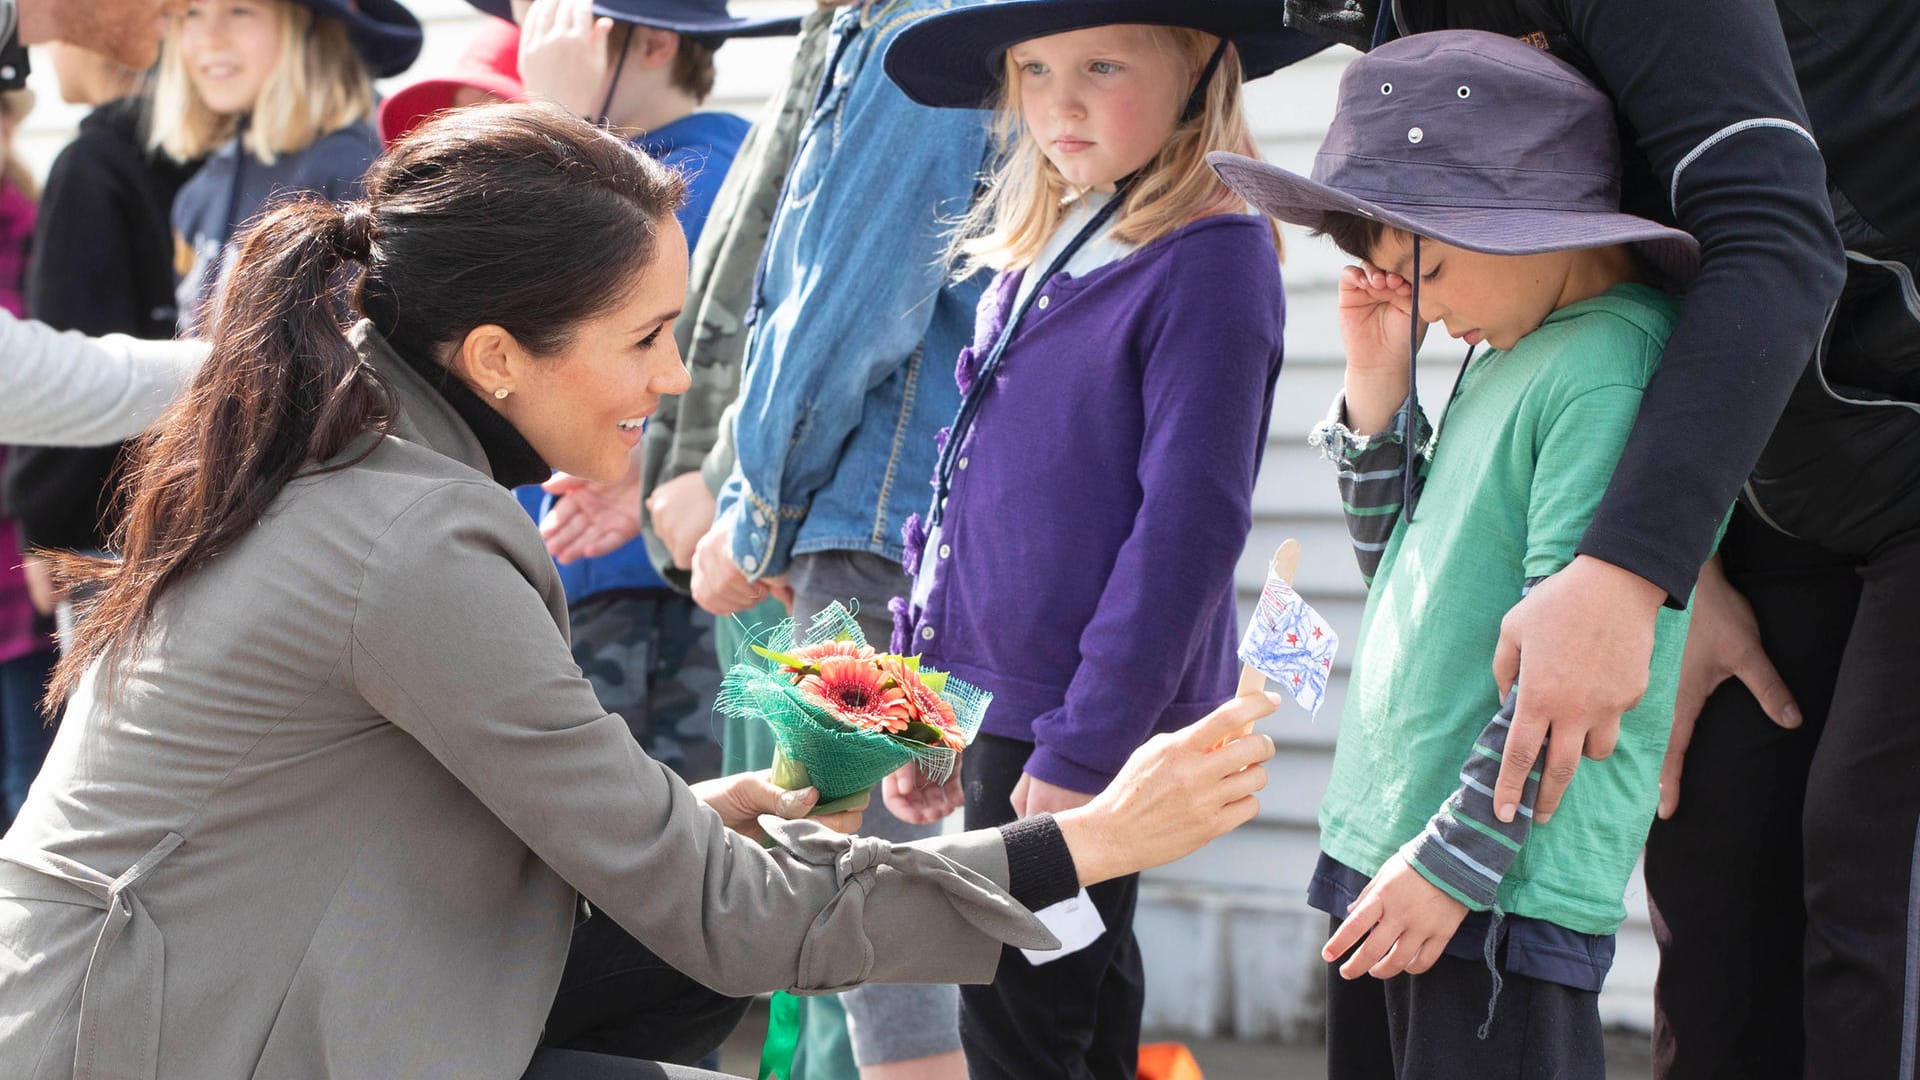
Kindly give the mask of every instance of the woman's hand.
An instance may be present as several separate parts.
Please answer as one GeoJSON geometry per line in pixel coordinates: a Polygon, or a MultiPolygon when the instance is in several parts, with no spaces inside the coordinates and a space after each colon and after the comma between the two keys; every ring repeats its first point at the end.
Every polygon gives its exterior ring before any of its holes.
{"type": "MultiPolygon", "coordinates": [[[[758,841],[764,841],[765,833],[757,819],[762,815],[768,814],[787,819],[806,818],[818,801],[818,791],[813,788],[783,790],[772,782],[770,769],[716,778],[689,786],[695,796],[717,812],[730,830],[758,841]]],[[[857,806],[813,819],[835,831],[850,834],[859,828],[867,802],[863,797],[857,806]]]]}
{"type": "Polygon", "coordinates": [[[1717,554],[1702,567],[1692,602],[1693,614],[1684,651],[1670,737],[1660,777],[1658,814],[1663,820],[1671,817],[1677,808],[1683,764],[1702,708],[1710,695],[1729,678],[1738,678],[1749,690],[1771,720],[1783,730],[1800,728],[1803,719],[1790,689],[1767,656],[1752,606],[1728,580],[1717,554]]]}
{"type": "Polygon", "coordinates": [[[964,763],[963,753],[959,763],[944,782],[936,783],[914,762],[910,762],[883,779],[881,786],[884,804],[899,820],[912,824],[929,824],[943,819],[964,805],[960,770],[964,763]]]}
{"type": "Polygon", "coordinates": [[[594,18],[591,0],[535,0],[523,18],[517,67],[525,90],[553,101],[569,113],[593,121],[602,101],[610,74],[608,42],[615,23],[608,17],[594,18]]]}
{"type": "Polygon", "coordinates": [[[1274,711],[1282,700],[1277,694],[1239,696],[1185,729],[1155,736],[1134,752],[1113,782],[1086,805],[1055,816],[1085,886],[1172,862],[1250,820],[1259,809],[1255,794],[1267,784],[1263,763],[1275,753],[1271,738],[1250,731],[1256,720],[1274,711]]]}
{"type": "Polygon", "coordinates": [[[646,505],[655,533],[668,550],[673,565],[686,570],[692,570],[695,551],[700,540],[712,526],[716,510],[716,500],[699,471],[692,471],[660,484],[648,499],[646,505]]]}
{"type": "Polygon", "coordinates": [[[1347,362],[1345,388],[1347,427],[1358,435],[1384,431],[1407,396],[1410,366],[1411,286],[1406,279],[1368,264],[1344,267],[1338,279],[1338,314],[1347,362]]]}
{"type": "Polygon", "coordinates": [[[1339,970],[1342,977],[1351,980],[1367,974],[1384,980],[1403,973],[1420,974],[1432,967],[1466,916],[1468,908],[1426,880],[1398,853],[1387,862],[1351,906],[1349,914],[1322,950],[1323,959],[1330,963],[1360,944],[1339,970]]]}

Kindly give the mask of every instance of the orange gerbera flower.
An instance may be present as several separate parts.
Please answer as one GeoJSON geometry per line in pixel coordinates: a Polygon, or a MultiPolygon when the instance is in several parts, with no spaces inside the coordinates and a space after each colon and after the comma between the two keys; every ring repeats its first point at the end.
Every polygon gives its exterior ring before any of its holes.
{"type": "MultiPolygon", "coordinates": [[[[850,641],[837,640],[800,646],[791,650],[788,655],[817,667],[823,660],[839,657],[864,660],[872,657],[876,654],[870,646],[856,644],[850,641]]],[[[785,665],[782,670],[794,674],[800,674],[802,669],[785,665]]]]}
{"type": "Polygon", "coordinates": [[[825,704],[839,719],[858,728],[893,733],[904,731],[913,714],[912,704],[899,681],[882,672],[873,659],[844,655],[837,655],[814,660],[819,673],[805,675],[796,683],[799,689],[825,704]]]}
{"type": "Polygon", "coordinates": [[[890,654],[878,658],[877,663],[881,671],[902,688],[912,711],[911,718],[932,727],[939,735],[939,743],[957,751],[966,749],[966,744],[957,722],[954,710],[940,695],[934,692],[900,656],[890,654]]]}

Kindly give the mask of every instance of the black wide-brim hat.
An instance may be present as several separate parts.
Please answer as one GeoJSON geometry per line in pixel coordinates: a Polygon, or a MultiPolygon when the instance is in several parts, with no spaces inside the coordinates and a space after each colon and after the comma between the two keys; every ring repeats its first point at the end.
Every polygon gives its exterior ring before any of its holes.
{"type": "Polygon", "coordinates": [[[902,31],[889,47],[884,62],[885,73],[913,100],[930,107],[979,108],[991,106],[1001,90],[1005,51],[1023,41],[1099,26],[1134,24],[1181,27],[1207,32],[1235,43],[1246,80],[1262,77],[1328,47],[1329,42],[1283,27],[1282,6],[1275,0],[997,0],[931,15],[902,31]]]}
{"type": "MultiPolygon", "coordinates": [[[[729,15],[725,0],[594,0],[593,13],[619,22],[667,30],[692,38],[717,41],[728,38],[796,35],[802,22],[799,16],[746,18],[729,15]]],[[[510,0],[467,0],[476,9],[511,21],[513,17],[510,0]]]]}
{"type": "Polygon", "coordinates": [[[1265,214],[1290,223],[1318,229],[1330,212],[1358,215],[1463,249],[1495,255],[1520,255],[1622,244],[1630,245],[1667,286],[1684,287],[1697,273],[1700,248],[1691,234],[1620,210],[1621,171],[1618,129],[1610,99],[1573,67],[1515,38],[1479,31],[1445,30],[1399,38],[1352,61],[1343,74],[1335,116],[1308,177],[1236,154],[1213,152],[1207,160],[1223,181],[1265,214]]]}
{"type": "Polygon", "coordinates": [[[351,43],[371,75],[376,78],[392,77],[405,71],[417,58],[423,45],[423,32],[420,22],[399,0],[293,0],[317,15],[344,23],[351,43]]]}

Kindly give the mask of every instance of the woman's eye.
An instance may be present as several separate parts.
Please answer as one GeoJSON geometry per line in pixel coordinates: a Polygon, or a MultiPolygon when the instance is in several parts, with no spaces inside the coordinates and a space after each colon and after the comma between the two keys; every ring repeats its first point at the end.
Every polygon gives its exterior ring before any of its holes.
{"type": "Polygon", "coordinates": [[[661,334],[665,328],[664,324],[640,340],[638,344],[641,349],[650,349],[656,344],[661,334]]]}

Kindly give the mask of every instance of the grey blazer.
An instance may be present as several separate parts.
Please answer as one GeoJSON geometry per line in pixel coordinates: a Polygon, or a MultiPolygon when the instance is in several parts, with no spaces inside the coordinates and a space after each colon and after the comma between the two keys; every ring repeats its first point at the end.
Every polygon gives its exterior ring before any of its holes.
{"type": "Polygon", "coordinates": [[[986,982],[1004,943],[1049,948],[1054,939],[1006,893],[1006,849],[995,831],[903,844],[834,835],[811,823],[777,823],[775,851],[733,834],[601,706],[568,653],[563,591],[532,521],[488,474],[481,446],[450,406],[363,324],[355,344],[397,389],[402,411],[395,431],[356,466],[292,482],[245,540],[160,597],[150,634],[116,686],[96,670],[70,704],[52,753],[16,825],[0,844],[0,1078],[518,1078],[532,1054],[562,969],[578,890],[672,964],[723,993],[833,990],[865,981],[986,982]]]}

